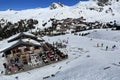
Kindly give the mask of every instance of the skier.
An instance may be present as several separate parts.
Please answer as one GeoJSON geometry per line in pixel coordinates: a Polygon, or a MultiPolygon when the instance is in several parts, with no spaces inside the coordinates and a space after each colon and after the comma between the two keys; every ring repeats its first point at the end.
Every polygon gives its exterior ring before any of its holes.
{"type": "Polygon", "coordinates": [[[112,49],[116,48],[116,45],[114,45],[113,44],[112,49]]]}
{"type": "Polygon", "coordinates": [[[101,47],[103,47],[103,43],[101,43],[101,47]]]}
{"type": "Polygon", "coordinates": [[[92,41],[92,38],[89,40],[92,41]]]}
{"type": "Polygon", "coordinates": [[[7,64],[5,63],[3,63],[4,68],[6,69],[7,68],[7,64]]]}
{"type": "Polygon", "coordinates": [[[106,52],[108,50],[108,46],[106,46],[106,52]]]}
{"type": "Polygon", "coordinates": [[[19,80],[19,77],[17,76],[14,78],[17,80],[19,80]]]}
{"type": "Polygon", "coordinates": [[[53,41],[53,46],[55,46],[55,43],[53,41]]]}
{"type": "Polygon", "coordinates": [[[99,47],[99,43],[97,43],[97,47],[99,47]]]}

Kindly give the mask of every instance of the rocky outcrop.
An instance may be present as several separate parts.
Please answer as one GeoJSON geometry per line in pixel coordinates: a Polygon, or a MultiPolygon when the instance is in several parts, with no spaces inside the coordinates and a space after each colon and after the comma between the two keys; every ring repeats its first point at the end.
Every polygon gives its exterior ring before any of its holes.
{"type": "Polygon", "coordinates": [[[51,10],[64,7],[64,4],[63,4],[59,2],[57,3],[53,3],[49,6],[51,10]]]}

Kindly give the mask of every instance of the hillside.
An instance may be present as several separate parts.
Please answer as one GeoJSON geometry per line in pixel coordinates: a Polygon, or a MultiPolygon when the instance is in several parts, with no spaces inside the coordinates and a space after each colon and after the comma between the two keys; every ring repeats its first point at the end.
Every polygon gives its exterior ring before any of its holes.
{"type": "Polygon", "coordinates": [[[63,33],[63,34],[67,32],[67,30],[72,29],[74,31],[79,31],[89,29],[93,29],[104,28],[109,27],[107,28],[115,27],[114,23],[115,24],[116,24],[117,29],[120,29],[119,27],[120,23],[120,17],[119,19],[120,14],[120,10],[119,12],[120,6],[119,8],[120,3],[117,1],[111,1],[111,4],[104,5],[102,6],[98,5],[98,2],[89,0],[91,1],[82,1],[73,6],[68,6],[61,3],[52,3],[49,7],[43,8],[30,9],[17,11],[10,9],[9,9],[5,11],[0,11],[0,40],[6,39],[7,38],[20,32],[30,32],[36,35],[43,35],[41,36],[50,35],[48,36],[55,35],[51,33],[55,33],[56,36],[57,35],[63,33]]]}
{"type": "Polygon", "coordinates": [[[90,38],[101,39],[101,40],[116,41],[116,42],[120,42],[120,34],[119,31],[112,31],[108,29],[108,30],[106,30],[106,32],[104,30],[101,30],[99,31],[99,30],[97,30],[90,33],[89,35],[86,36],[90,38]],[[111,35],[111,36],[110,36],[111,35]],[[112,37],[111,37],[112,36],[112,37]]]}
{"type": "MultiPolygon", "coordinates": [[[[119,52],[120,46],[119,42],[113,41],[107,41],[103,35],[99,35],[101,38],[102,36],[104,40],[98,39],[94,39],[97,37],[92,38],[92,41],[91,38],[78,36],[79,35],[68,34],[68,35],[53,37],[43,37],[45,40],[50,42],[51,43],[56,41],[60,42],[58,41],[68,40],[67,48],[63,49],[60,50],[69,55],[69,57],[67,60],[57,63],[53,64],[40,68],[24,72],[9,76],[6,76],[1,74],[0,80],[16,80],[15,77],[18,77],[19,80],[39,80],[43,80],[43,78],[47,77],[49,77],[44,80],[80,80],[78,79],[87,80],[120,80],[119,71],[120,63],[119,65],[120,60],[119,56],[120,56],[119,52]],[[114,45],[116,45],[116,48],[112,49],[113,44],[114,45]],[[103,47],[101,47],[101,43],[103,43],[103,47]],[[106,50],[106,46],[110,47],[106,50]],[[55,76],[53,77],[50,75],[54,74],[55,76]],[[99,47],[97,47],[97,45],[99,42],[99,47]]],[[[94,36],[97,32],[101,31],[105,35],[107,31],[105,30],[99,30],[95,33],[92,33],[91,36],[94,36]]],[[[115,32],[110,30],[108,31],[111,32],[117,33],[114,35],[110,35],[108,36],[112,38],[111,39],[119,32],[115,31],[115,32]]]]}
{"type": "Polygon", "coordinates": [[[108,22],[116,20],[118,24],[120,24],[119,22],[120,10],[119,12],[120,6],[119,8],[120,3],[118,2],[113,2],[113,4],[104,6],[98,6],[96,2],[92,1],[87,1],[83,2],[80,2],[73,6],[68,6],[58,3],[54,3],[49,6],[50,7],[44,8],[40,8],[24,10],[18,11],[12,10],[0,11],[0,19],[4,19],[9,21],[13,23],[14,23],[22,19],[37,19],[39,22],[38,26],[37,24],[36,26],[42,29],[45,28],[41,25],[46,22],[49,23],[44,27],[49,27],[51,26],[51,22],[47,22],[51,19],[49,18],[54,18],[59,20],[69,18],[78,18],[83,17],[87,20],[86,21],[92,22],[97,21],[104,22],[108,22]],[[53,4],[55,8],[51,9],[51,5],[53,8],[53,4]]]}
{"type": "MultiPolygon", "coordinates": [[[[5,38],[1,39],[1,35],[0,34],[0,47],[0,51],[7,47],[9,47],[10,46],[5,44],[7,44],[9,39],[8,37],[16,34],[22,31],[29,32],[35,32],[39,31],[41,32],[38,36],[36,33],[36,36],[42,37],[45,41],[50,43],[52,44],[56,42],[65,44],[68,47],[64,48],[60,48],[60,51],[64,53],[64,54],[68,54],[68,59],[52,64],[39,68],[33,69],[28,71],[15,74],[11,75],[5,75],[1,73],[0,74],[0,80],[120,80],[120,31],[112,30],[111,29],[111,28],[106,27],[107,23],[114,24],[115,21],[117,25],[120,25],[120,2],[118,2],[114,0],[112,0],[111,4],[108,4],[103,6],[99,6],[97,2],[99,0],[91,0],[89,1],[82,1],[73,6],[68,6],[61,3],[52,3],[49,7],[24,10],[17,11],[9,9],[5,11],[0,11],[0,24],[3,26],[0,26],[0,33],[1,34],[5,31],[5,34],[2,34],[5,38]],[[65,34],[55,36],[51,34],[56,33],[60,31],[63,33],[63,29],[67,29],[65,34]],[[78,32],[75,26],[79,26],[80,23],[80,26],[78,32]],[[7,29],[9,33],[13,32],[13,34],[7,34],[7,29]],[[26,29],[24,30],[20,26],[24,27],[26,29]],[[52,32],[48,37],[49,32],[50,31],[52,32]],[[71,30],[76,30],[76,32],[75,32],[71,30]],[[82,29],[80,28],[82,25],[82,29]],[[83,35],[83,33],[85,34],[87,35],[83,35]],[[4,35],[8,36],[6,37],[4,35]],[[45,34],[43,33],[46,32],[45,34]]],[[[0,55],[0,73],[4,70],[3,66],[3,62],[2,53],[0,55]]]]}

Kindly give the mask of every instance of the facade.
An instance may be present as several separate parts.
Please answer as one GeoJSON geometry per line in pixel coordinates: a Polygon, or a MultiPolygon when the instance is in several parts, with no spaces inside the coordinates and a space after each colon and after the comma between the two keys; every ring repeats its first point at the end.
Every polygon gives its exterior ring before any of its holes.
{"type": "Polygon", "coordinates": [[[43,39],[35,37],[35,36],[29,33],[23,32],[21,33],[20,33],[8,39],[8,43],[4,45],[7,45],[7,47],[2,50],[1,53],[3,53],[3,56],[6,60],[7,61],[3,63],[3,65],[5,69],[5,74],[12,74],[17,73],[23,71],[29,70],[34,68],[44,66],[49,64],[52,63],[59,61],[66,58],[67,56],[65,55],[56,48],[54,47],[50,44],[45,42],[43,39]]]}

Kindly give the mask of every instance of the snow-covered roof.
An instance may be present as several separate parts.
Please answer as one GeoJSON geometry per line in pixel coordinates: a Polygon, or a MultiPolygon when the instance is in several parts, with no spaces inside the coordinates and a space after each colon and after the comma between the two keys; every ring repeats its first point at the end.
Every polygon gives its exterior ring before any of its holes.
{"type": "Polygon", "coordinates": [[[73,26],[81,26],[82,27],[87,25],[84,24],[76,24],[73,26]]]}
{"type": "Polygon", "coordinates": [[[8,43],[2,44],[4,45],[3,48],[0,49],[0,52],[4,52],[13,48],[22,44],[23,45],[37,46],[41,46],[41,43],[38,42],[34,40],[28,39],[19,39],[19,40],[8,43]]]}
{"type": "Polygon", "coordinates": [[[26,36],[30,38],[35,39],[38,41],[45,41],[41,38],[39,38],[34,35],[27,32],[22,32],[20,33],[19,33],[15,35],[14,35],[8,39],[8,42],[11,42],[16,40],[22,37],[22,36],[26,36]]]}
{"type": "Polygon", "coordinates": [[[17,34],[16,34],[12,36],[8,39],[8,41],[13,39],[19,36],[25,35],[35,37],[34,35],[27,32],[22,32],[17,34]]]}

